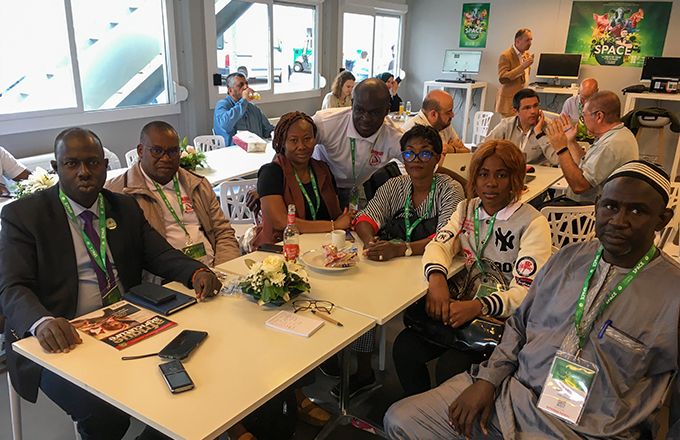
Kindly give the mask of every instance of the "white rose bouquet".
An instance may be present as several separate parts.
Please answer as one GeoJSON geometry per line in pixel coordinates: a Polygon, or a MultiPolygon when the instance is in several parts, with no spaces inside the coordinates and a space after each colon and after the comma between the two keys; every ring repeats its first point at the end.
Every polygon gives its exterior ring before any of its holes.
{"type": "Polygon", "coordinates": [[[46,170],[40,167],[36,167],[35,171],[32,172],[27,179],[20,181],[16,183],[16,197],[19,198],[32,194],[37,191],[43,190],[49,188],[58,182],[58,175],[50,173],[46,170]]]}
{"type": "Polygon", "coordinates": [[[309,291],[310,287],[308,276],[302,266],[292,261],[286,261],[282,256],[269,256],[260,263],[250,260],[245,260],[249,267],[249,273],[240,284],[243,293],[250,295],[261,305],[270,303],[271,304],[280,305],[301,293],[309,291]]]}
{"type": "Polygon", "coordinates": [[[205,167],[206,163],[205,161],[206,157],[204,153],[195,149],[195,147],[188,145],[188,141],[187,137],[184,137],[180,145],[180,166],[185,169],[193,171],[198,167],[205,167]]]}

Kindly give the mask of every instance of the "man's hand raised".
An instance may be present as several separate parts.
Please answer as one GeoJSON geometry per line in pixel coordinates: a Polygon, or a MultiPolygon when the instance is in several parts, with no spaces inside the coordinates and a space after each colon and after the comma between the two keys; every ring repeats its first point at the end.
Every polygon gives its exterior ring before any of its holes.
{"type": "Polygon", "coordinates": [[[77,331],[67,319],[63,318],[53,318],[43,322],[35,329],[35,334],[40,344],[44,350],[53,353],[66,353],[75,348],[77,344],[83,343],[77,331]]]}

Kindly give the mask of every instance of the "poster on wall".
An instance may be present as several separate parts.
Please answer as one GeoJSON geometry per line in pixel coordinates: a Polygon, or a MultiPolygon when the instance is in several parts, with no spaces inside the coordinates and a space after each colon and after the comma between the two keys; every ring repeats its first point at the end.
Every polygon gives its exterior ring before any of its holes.
{"type": "Polygon", "coordinates": [[[464,3],[462,11],[462,18],[460,36],[460,41],[459,45],[461,48],[466,47],[485,48],[486,46],[489,19],[490,3],[464,3]]]}
{"type": "Polygon", "coordinates": [[[614,66],[642,67],[645,56],[662,56],[664,43],[671,10],[672,2],[608,2],[574,1],[572,7],[572,11],[565,53],[582,53],[581,64],[614,66]]]}

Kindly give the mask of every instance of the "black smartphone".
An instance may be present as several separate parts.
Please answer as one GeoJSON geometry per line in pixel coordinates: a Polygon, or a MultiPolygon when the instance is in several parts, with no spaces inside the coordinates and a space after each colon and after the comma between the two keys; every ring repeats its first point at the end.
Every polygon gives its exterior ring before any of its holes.
{"type": "Polygon", "coordinates": [[[257,250],[259,251],[283,254],[283,246],[274,244],[263,244],[259,246],[258,246],[257,250]]]}
{"type": "Polygon", "coordinates": [[[159,367],[167,385],[173,394],[190,390],[194,388],[194,384],[193,382],[180,361],[176,360],[161,364],[160,363],[159,367]]]}
{"type": "Polygon", "coordinates": [[[186,359],[193,350],[207,337],[208,333],[204,331],[184,330],[178,335],[160,351],[158,355],[162,358],[166,359],[181,360],[186,359]]]}

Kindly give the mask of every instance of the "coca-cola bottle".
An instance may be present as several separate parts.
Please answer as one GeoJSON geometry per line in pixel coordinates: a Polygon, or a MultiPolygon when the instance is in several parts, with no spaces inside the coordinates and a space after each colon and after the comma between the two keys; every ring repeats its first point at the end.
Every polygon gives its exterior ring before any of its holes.
{"type": "Polygon", "coordinates": [[[294,204],[290,204],[288,207],[288,216],[287,225],[283,232],[284,254],[286,260],[295,261],[299,255],[299,231],[295,223],[296,217],[296,209],[294,204]]]}

